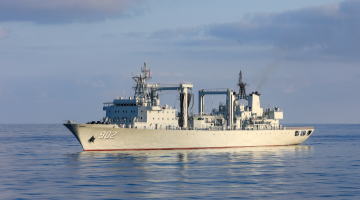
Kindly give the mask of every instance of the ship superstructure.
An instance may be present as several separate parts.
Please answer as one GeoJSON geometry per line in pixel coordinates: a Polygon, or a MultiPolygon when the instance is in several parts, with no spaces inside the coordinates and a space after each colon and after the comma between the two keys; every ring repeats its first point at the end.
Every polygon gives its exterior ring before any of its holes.
{"type": "Polygon", "coordinates": [[[102,120],[89,122],[85,124],[76,124],[69,120],[64,123],[75,135],[85,150],[126,150],[159,149],[208,148],[222,148],[251,146],[284,145],[299,144],[308,138],[313,133],[313,127],[282,127],[278,121],[283,118],[283,111],[278,107],[263,109],[260,105],[260,96],[259,92],[246,93],[246,85],[242,80],[242,72],[240,71],[238,83],[239,89],[238,93],[231,89],[205,89],[199,90],[199,113],[189,115],[189,106],[194,97],[192,92],[193,84],[188,82],[182,82],[178,84],[168,84],[148,83],[147,81],[152,78],[145,62],[140,74],[133,76],[135,83],[133,87],[134,91],[134,96],[127,98],[117,97],[112,102],[104,103],[103,109],[106,113],[102,120]],[[170,90],[177,91],[179,95],[179,109],[166,105],[160,106],[159,92],[170,90]],[[204,113],[204,95],[222,95],[226,96],[226,102],[220,104],[218,109],[213,109],[211,113],[204,113]],[[192,138],[185,137],[185,133],[193,136],[192,138]],[[248,105],[243,105],[244,100],[248,105]],[[219,133],[220,136],[213,137],[219,133]]]}
{"type": "Polygon", "coordinates": [[[182,82],[178,84],[167,84],[147,83],[146,81],[151,78],[150,73],[145,62],[143,68],[141,69],[142,73],[133,77],[135,84],[133,88],[135,91],[134,97],[130,97],[127,99],[122,98],[122,97],[114,99],[113,102],[105,103],[104,104],[103,110],[106,111],[106,116],[101,120],[105,123],[119,124],[123,127],[130,127],[142,129],[186,129],[188,126],[188,106],[190,101],[193,96],[191,92],[194,84],[187,82],[182,82]],[[166,104],[160,107],[159,91],[167,91],[169,90],[174,90],[179,92],[180,100],[180,108],[178,117],[176,114],[178,110],[174,107],[169,106],[166,104]]]}

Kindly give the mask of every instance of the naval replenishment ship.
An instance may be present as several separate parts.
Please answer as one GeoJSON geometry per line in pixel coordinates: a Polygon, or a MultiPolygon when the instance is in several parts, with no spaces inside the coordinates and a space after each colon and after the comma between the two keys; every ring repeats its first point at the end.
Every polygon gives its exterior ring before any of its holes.
{"type": "Polygon", "coordinates": [[[260,96],[259,92],[246,93],[245,84],[242,80],[242,74],[240,70],[238,84],[239,92],[237,93],[231,89],[201,89],[198,93],[199,114],[194,114],[188,110],[193,106],[195,96],[192,92],[193,84],[188,82],[182,82],[178,84],[166,84],[148,83],[147,80],[152,78],[145,62],[140,74],[133,76],[135,83],[133,87],[135,92],[133,97],[125,98],[119,97],[110,102],[104,103],[103,109],[107,114],[99,121],[92,121],[85,124],[79,124],[75,121],[65,120],[64,125],[71,131],[81,144],[84,151],[111,151],[134,150],[159,150],[192,149],[231,148],[266,146],[275,146],[296,145],[305,141],[314,131],[314,127],[285,127],[279,124],[279,120],[283,118],[283,111],[278,107],[263,109],[260,105],[260,96]],[[180,102],[179,110],[165,104],[160,106],[159,91],[177,91],[180,102]],[[226,95],[226,103],[220,103],[218,109],[214,109],[209,113],[204,113],[204,95],[226,95]],[[248,102],[245,106],[242,102],[248,102]]]}

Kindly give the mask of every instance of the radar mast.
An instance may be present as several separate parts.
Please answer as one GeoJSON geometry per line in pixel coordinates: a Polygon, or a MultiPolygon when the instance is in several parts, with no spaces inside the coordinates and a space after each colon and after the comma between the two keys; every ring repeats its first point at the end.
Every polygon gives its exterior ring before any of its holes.
{"type": "Polygon", "coordinates": [[[150,91],[148,87],[147,86],[146,81],[149,79],[151,79],[150,74],[150,69],[147,69],[146,62],[144,62],[144,66],[141,69],[142,74],[134,76],[133,78],[136,83],[133,87],[133,88],[135,91],[134,98],[136,99],[143,100],[145,101],[150,100],[150,91]]]}
{"type": "Polygon", "coordinates": [[[239,86],[239,99],[248,99],[248,96],[246,94],[246,82],[245,84],[242,80],[242,73],[240,69],[239,77],[239,81],[237,85],[239,86]]]}

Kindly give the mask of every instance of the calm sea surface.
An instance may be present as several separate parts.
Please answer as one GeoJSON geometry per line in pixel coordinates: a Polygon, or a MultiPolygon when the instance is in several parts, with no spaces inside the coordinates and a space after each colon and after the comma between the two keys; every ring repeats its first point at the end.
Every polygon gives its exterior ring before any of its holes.
{"type": "Polygon", "coordinates": [[[115,152],[84,152],[75,137],[62,125],[0,125],[0,199],[122,199],[145,198],[164,198],[168,199],[181,198],[207,199],[212,198],[278,199],[303,198],[360,199],[360,125],[314,125],[315,131],[311,137],[301,145],[282,147],[248,148],[213,150],[115,152]]]}

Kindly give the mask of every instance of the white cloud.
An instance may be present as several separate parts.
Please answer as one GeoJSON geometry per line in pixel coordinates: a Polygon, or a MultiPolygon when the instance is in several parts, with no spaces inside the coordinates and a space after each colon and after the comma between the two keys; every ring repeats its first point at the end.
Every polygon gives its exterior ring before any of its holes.
{"type": "Polygon", "coordinates": [[[8,36],[8,31],[0,26],[0,38],[4,38],[8,36]]]}
{"type": "Polygon", "coordinates": [[[90,81],[80,79],[76,79],[76,85],[79,86],[89,86],[97,88],[101,87],[105,87],[106,86],[104,82],[100,80],[88,80],[90,81]]]}
{"type": "Polygon", "coordinates": [[[88,22],[102,20],[106,18],[125,17],[133,16],[143,11],[145,0],[67,0],[15,0],[2,0],[0,3],[0,21],[32,21],[42,23],[53,23],[82,22],[88,22]]]}
{"type": "Polygon", "coordinates": [[[240,45],[249,44],[255,44],[272,45],[284,55],[292,57],[300,57],[304,55],[297,52],[301,52],[308,56],[312,54],[316,57],[320,55],[324,56],[349,57],[358,59],[358,53],[360,50],[359,42],[360,44],[360,1],[348,0],[335,4],[330,4],[318,7],[311,7],[278,13],[269,13],[255,14],[245,20],[239,22],[208,25],[206,29],[206,34],[218,38],[236,40],[240,45]]]}
{"type": "MultiPolygon", "coordinates": [[[[203,47],[208,48],[211,46],[218,50],[221,47],[238,47],[242,48],[253,47],[263,47],[278,59],[285,60],[289,59],[294,60],[359,60],[360,42],[360,1],[356,0],[346,0],[338,3],[315,7],[308,7],[296,10],[274,13],[266,13],[248,14],[243,20],[235,22],[211,24],[190,28],[182,28],[162,30],[155,31],[150,34],[150,38],[159,39],[167,45],[170,44],[181,46],[203,47]],[[168,43],[170,39],[173,43],[168,43]]],[[[253,54],[257,50],[253,51],[247,50],[253,54]]]]}
{"type": "Polygon", "coordinates": [[[154,74],[157,74],[155,75],[165,76],[169,76],[170,73],[168,72],[159,72],[154,74]]]}
{"type": "Polygon", "coordinates": [[[287,86],[289,87],[285,89],[284,92],[287,93],[293,93],[295,91],[294,84],[289,85],[291,86],[287,86]]]}
{"type": "Polygon", "coordinates": [[[181,73],[176,73],[173,75],[178,76],[183,76],[183,74],[181,73]]]}
{"type": "Polygon", "coordinates": [[[199,30],[197,29],[199,28],[180,28],[176,29],[172,29],[162,30],[154,31],[151,35],[152,38],[157,38],[162,39],[175,37],[179,36],[183,36],[188,37],[197,35],[199,30]]]}

